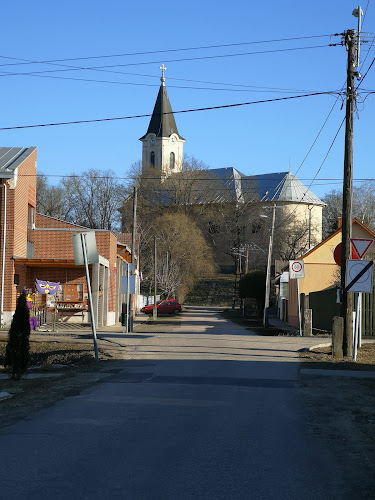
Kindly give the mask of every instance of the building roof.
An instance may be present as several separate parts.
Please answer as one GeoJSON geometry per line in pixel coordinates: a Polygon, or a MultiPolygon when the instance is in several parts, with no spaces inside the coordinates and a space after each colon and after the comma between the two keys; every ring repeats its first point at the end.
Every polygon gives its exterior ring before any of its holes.
{"type": "Polygon", "coordinates": [[[287,202],[300,203],[324,206],[326,204],[315,195],[301,182],[290,172],[279,172],[275,173],[256,175],[243,178],[243,190],[247,183],[255,183],[255,187],[259,197],[264,201],[287,202]]]}
{"type": "Polygon", "coordinates": [[[147,132],[140,140],[144,139],[149,133],[154,133],[158,137],[169,137],[172,133],[177,134],[180,139],[185,140],[179,134],[166,88],[163,81],[162,82],[158,94],[147,132]]]}
{"type": "Polygon", "coordinates": [[[210,194],[211,202],[227,201],[246,202],[256,201],[300,203],[324,206],[324,202],[315,195],[301,182],[291,172],[280,172],[250,176],[246,176],[233,167],[207,170],[207,175],[211,176],[220,183],[211,183],[211,193],[213,193],[212,187],[215,186],[214,195],[210,194]]]}
{"type": "Polygon", "coordinates": [[[25,148],[7,147],[0,147],[0,177],[6,177],[4,178],[12,177],[13,173],[16,169],[29,155],[37,149],[34,147],[25,148]]]}

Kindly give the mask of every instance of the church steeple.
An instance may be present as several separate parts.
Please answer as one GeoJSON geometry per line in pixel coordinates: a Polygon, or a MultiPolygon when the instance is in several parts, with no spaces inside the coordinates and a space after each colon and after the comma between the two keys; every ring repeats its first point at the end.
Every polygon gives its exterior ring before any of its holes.
{"type": "Polygon", "coordinates": [[[182,167],[183,144],[185,141],[183,137],[179,135],[172,109],[167,92],[164,73],[166,69],[163,64],[160,69],[162,70],[161,83],[156,101],[147,132],[144,136],[139,139],[143,142],[142,163],[142,172],[152,167],[159,169],[162,177],[166,178],[172,173],[181,171],[182,167]]]}

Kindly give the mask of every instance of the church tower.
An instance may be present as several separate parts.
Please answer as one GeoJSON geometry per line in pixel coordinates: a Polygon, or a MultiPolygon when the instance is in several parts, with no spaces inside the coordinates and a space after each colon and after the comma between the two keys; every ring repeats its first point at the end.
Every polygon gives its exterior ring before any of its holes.
{"type": "Polygon", "coordinates": [[[164,72],[166,69],[163,64],[161,68],[162,71],[161,84],[147,132],[140,140],[143,144],[142,153],[142,173],[149,173],[151,169],[155,169],[161,179],[165,179],[174,173],[181,172],[183,159],[183,148],[184,138],[179,135],[171,106],[165,85],[165,81],[164,72]]]}

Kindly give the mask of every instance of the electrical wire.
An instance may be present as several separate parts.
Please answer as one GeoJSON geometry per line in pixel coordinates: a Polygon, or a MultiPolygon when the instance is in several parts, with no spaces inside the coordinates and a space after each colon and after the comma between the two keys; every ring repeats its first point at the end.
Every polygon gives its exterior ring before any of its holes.
{"type": "MultiPolygon", "coordinates": [[[[162,115],[187,113],[201,111],[205,111],[219,109],[223,109],[263,103],[283,101],[302,98],[323,95],[333,95],[337,93],[332,91],[328,92],[319,92],[302,95],[282,97],[271,99],[239,103],[216,106],[206,107],[193,109],[173,111],[169,113],[164,113],[162,115]]],[[[11,130],[35,128],[58,126],[88,123],[95,123],[100,122],[121,120],[152,117],[152,114],[143,114],[141,115],[137,115],[120,117],[104,118],[100,119],[80,120],[66,122],[62,122],[43,124],[26,125],[9,127],[0,127],[0,131],[5,130],[11,130]]]]}
{"type": "MultiPolygon", "coordinates": [[[[220,59],[225,58],[264,54],[306,50],[311,49],[332,47],[340,45],[342,44],[329,44],[327,45],[323,45],[299,47],[269,50],[252,52],[248,52],[231,54],[221,54],[187,58],[173,59],[165,61],[163,63],[180,62],[185,62],[190,61],[220,59]]],[[[23,73],[19,72],[15,73],[9,72],[1,72],[0,77],[17,76],[23,76],[36,75],[50,73],[85,70],[104,71],[108,68],[121,67],[137,66],[141,65],[160,64],[160,61],[146,61],[144,62],[139,62],[118,64],[94,67],[71,67],[62,69],[35,71],[23,73]]]]}
{"type": "Polygon", "coordinates": [[[175,52],[195,50],[203,50],[208,49],[230,47],[248,45],[268,43],[272,43],[290,41],[311,39],[327,37],[338,36],[338,34],[328,34],[324,35],[318,35],[275,39],[259,41],[243,42],[227,44],[222,44],[172,49],[128,53],[94,56],[90,56],[74,58],[70,58],[36,61],[31,61],[27,59],[18,58],[0,55],[0,58],[5,59],[10,59],[20,61],[16,63],[12,63],[0,64],[0,66],[6,66],[26,64],[52,64],[69,61],[87,60],[120,57],[124,57],[146,55],[154,54],[175,52]]]}

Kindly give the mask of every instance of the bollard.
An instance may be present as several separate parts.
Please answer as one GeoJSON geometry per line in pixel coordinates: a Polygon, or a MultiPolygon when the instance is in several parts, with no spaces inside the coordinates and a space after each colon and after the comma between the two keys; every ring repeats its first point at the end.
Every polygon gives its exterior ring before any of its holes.
{"type": "Polygon", "coordinates": [[[332,353],[334,358],[338,358],[343,359],[343,340],[344,322],[344,318],[335,316],[333,319],[332,336],[332,353]]]}

